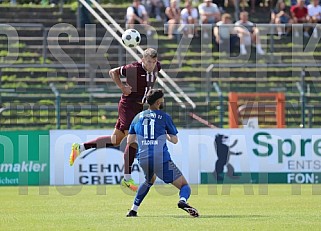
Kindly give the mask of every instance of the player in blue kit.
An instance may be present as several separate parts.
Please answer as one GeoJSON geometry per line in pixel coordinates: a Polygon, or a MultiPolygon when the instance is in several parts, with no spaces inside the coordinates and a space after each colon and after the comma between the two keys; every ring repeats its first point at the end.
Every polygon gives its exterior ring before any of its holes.
{"type": "Polygon", "coordinates": [[[138,114],[131,123],[127,140],[127,146],[125,152],[129,150],[130,145],[137,142],[138,146],[137,158],[139,163],[145,174],[145,182],[141,184],[138,190],[131,210],[127,213],[127,217],[133,217],[137,216],[138,208],[156,179],[156,175],[166,183],[171,183],[181,191],[179,193],[180,199],[178,203],[178,207],[184,210],[194,217],[198,217],[199,215],[196,209],[187,204],[187,201],[191,194],[191,190],[184,176],[171,159],[166,142],[167,140],[175,144],[178,142],[177,134],[178,132],[170,116],[166,113],[160,110],[163,108],[164,100],[164,92],[160,89],[151,89],[147,94],[146,98],[150,108],[138,114]]]}

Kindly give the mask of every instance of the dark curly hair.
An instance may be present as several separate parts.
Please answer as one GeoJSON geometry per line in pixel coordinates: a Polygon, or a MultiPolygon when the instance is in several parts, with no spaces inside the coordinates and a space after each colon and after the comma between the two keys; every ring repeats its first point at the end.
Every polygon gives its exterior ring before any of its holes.
{"type": "Polygon", "coordinates": [[[163,97],[164,97],[164,93],[162,89],[150,89],[147,94],[146,98],[147,102],[149,105],[153,105],[157,100],[163,97]]]}

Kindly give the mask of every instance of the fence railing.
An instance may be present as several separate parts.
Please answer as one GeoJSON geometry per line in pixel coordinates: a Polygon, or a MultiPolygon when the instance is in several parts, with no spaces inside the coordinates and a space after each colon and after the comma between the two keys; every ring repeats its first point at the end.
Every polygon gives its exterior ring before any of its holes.
{"type": "MultiPolygon", "coordinates": [[[[290,66],[301,69],[300,76],[300,82],[296,82],[296,86],[300,97],[300,106],[301,122],[300,127],[304,128],[306,125],[306,110],[308,110],[308,126],[311,127],[312,125],[312,111],[315,106],[307,105],[306,88],[305,80],[307,68],[315,68],[320,69],[321,63],[294,63],[290,66]]],[[[259,64],[249,63],[247,64],[210,64],[206,70],[206,81],[208,84],[212,82],[211,80],[213,71],[218,72],[220,71],[220,68],[241,68],[239,67],[246,68],[256,69],[265,68],[288,68],[290,64],[259,64]]],[[[223,99],[223,93],[222,93],[218,83],[214,81],[214,87],[217,94],[220,98],[220,103],[223,99]]],[[[220,114],[220,123],[223,124],[223,120],[224,110],[223,106],[219,106],[220,114]]],[[[206,101],[209,102],[210,100],[210,90],[207,93],[206,101]]],[[[224,93],[227,94],[228,92],[224,93]]]]}
{"type": "MultiPolygon", "coordinates": [[[[222,68],[235,68],[239,67],[250,68],[262,68],[273,67],[282,68],[291,66],[293,67],[302,68],[302,73],[305,73],[305,68],[309,67],[313,67],[318,68],[320,65],[320,63],[307,63],[279,64],[275,63],[275,64],[269,63],[271,64],[258,63],[226,64],[220,63],[222,64],[212,64],[208,67],[209,71],[206,71],[207,80],[208,94],[207,100],[209,100],[209,96],[211,91],[211,74],[213,69],[222,68]]],[[[292,25],[280,25],[266,24],[262,24],[259,26],[268,28],[265,30],[271,30],[268,34],[270,37],[270,41],[269,46],[271,57],[273,57],[274,50],[274,36],[276,33],[276,28],[281,27],[292,26],[292,28],[301,29],[301,32],[303,27],[310,27],[315,29],[313,30],[319,30],[319,38],[321,34],[320,25],[316,24],[292,25]]],[[[41,24],[14,24],[13,22],[12,26],[17,27],[36,27],[43,31],[43,48],[42,50],[43,62],[45,62],[47,55],[47,38],[48,30],[41,24]]],[[[306,104],[305,83],[303,75],[302,80],[300,83],[301,89],[300,93],[302,96],[300,101],[301,105],[301,116],[303,126],[305,126],[306,115],[305,112],[307,110],[311,112],[310,106],[306,104]]],[[[35,67],[38,65],[30,64],[25,65],[21,64],[22,65],[10,65],[10,67],[23,68],[35,67]]],[[[121,58],[123,55],[124,48],[121,46],[119,46],[119,62],[123,62],[121,58]]],[[[46,64],[38,67],[59,68],[57,65],[53,65],[46,64]]],[[[7,67],[9,66],[4,64],[0,66],[0,88],[1,88],[1,68],[7,67]]],[[[10,89],[0,89],[0,102],[1,104],[1,92],[9,91],[10,89]]],[[[302,36],[297,38],[294,36],[292,36],[294,40],[299,40],[303,39],[302,36]]],[[[93,72],[89,71],[91,74],[91,80],[93,80],[93,72]]],[[[60,68],[66,68],[66,65],[60,65],[60,68]]],[[[86,68],[90,69],[90,65],[86,68]]],[[[223,110],[221,106],[219,110],[223,110]]]]}
{"type": "MultiPolygon", "coordinates": [[[[90,100],[91,103],[93,95],[94,92],[89,92],[89,89],[92,89],[94,85],[94,74],[92,69],[90,65],[88,64],[63,64],[65,65],[59,64],[13,64],[9,65],[5,64],[0,64],[0,107],[2,104],[2,95],[3,93],[7,94],[8,93],[17,95],[25,93],[21,91],[21,88],[18,92],[18,90],[14,88],[2,88],[2,69],[5,68],[22,69],[29,68],[27,69],[33,68],[37,69],[42,68],[40,69],[47,68],[51,68],[55,70],[70,69],[75,69],[79,70],[84,69],[87,73],[88,76],[89,74],[90,82],[90,86],[88,89],[90,100]]],[[[55,96],[56,100],[55,106],[56,120],[56,125],[57,129],[60,129],[60,118],[61,112],[60,101],[60,94],[59,92],[53,83],[51,83],[50,86],[52,92],[55,96]]],[[[6,107],[2,106],[1,108],[1,112],[3,112],[8,110],[12,110],[15,108],[6,107]]],[[[38,92],[34,92],[35,95],[38,92]]],[[[22,109],[20,110],[24,110],[26,109],[22,109]]],[[[14,109],[17,110],[19,109],[14,109]]]]}

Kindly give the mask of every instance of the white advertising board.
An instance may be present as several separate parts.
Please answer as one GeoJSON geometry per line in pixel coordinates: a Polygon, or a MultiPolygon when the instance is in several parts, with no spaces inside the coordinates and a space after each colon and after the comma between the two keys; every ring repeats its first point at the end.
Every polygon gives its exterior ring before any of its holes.
{"type": "MultiPolygon", "coordinates": [[[[236,173],[290,173],[295,175],[287,175],[287,183],[292,183],[291,178],[297,178],[295,174],[310,173],[318,173],[321,169],[321,129],[179,129],[179,141],[176,145],[168,144],[172,159],[181,170],[187,179],[191,184],[204,183],[201,178],[201,173],[211,173],[215,171],[218,163],[218,152],[221,158],[226,158],[225,164],[221,160],[219,164],[223,165],[224,172],[228,171],[227,164],[231,165],[236,173]],[[228,138],[226,145],[231,146],[234,142],[234,146],[229,148],[232,153],[228,153],[223,149],[216,150],[214,142],[216,134],[222,134],[228,138]]],[[[96,150],[88,154],[88,151],[84,152],[79,159],[77,159],[73,167],[69,166],[69,155],[72,142],[84,142],[106,134],[111,134],[113,130],[95,130],[91,131],[81,130],[52,130],[50,133],[50,181],[52,185],[87,184],[115,184],[119,183],[123,174],[123,153],[112,148],[96,150]]],[[[135,181],[140,182],[144,182],[144,176],[136,161],[132,175],[135,181]]],[[[310,183],[318,183],[318,175],[316,174],[310,183]]]]}

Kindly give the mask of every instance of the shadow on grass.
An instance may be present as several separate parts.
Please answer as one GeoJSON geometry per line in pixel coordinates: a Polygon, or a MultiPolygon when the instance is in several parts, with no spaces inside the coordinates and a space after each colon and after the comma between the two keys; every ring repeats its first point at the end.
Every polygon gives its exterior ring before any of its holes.
{"type": "MultiPolygon", "coordinates": [[[[194,219],[216,219],[214,218],[221,219],[253,219],[266,218],[269,216],[257,215],[205,215],[207,214],[203,215],[202,214],[198,217],[194,219]]],[[[162,215],[158,216],[154,215],[145,215],[142,217],[149,217],[147,218],[158,217],[156,218],[163,217],[180,218],[189,218],[187,219],[194,218],[187,214],[185,215],[162,215]]]]}
{"type": "MultiPolygon", "coordinates": [[[[207,214],[203,215],[202,214],[197,218],[200,219],[204,218],[209,218],[216,219],[214,218],[223,219],[221,218],[226,219],[252,219],[265,218],[268,216],[258,215],[205,215],[207,214]]],[[[175,215],[174,218],[191,218],[191,216],[181,215],[175,215]]]]}

